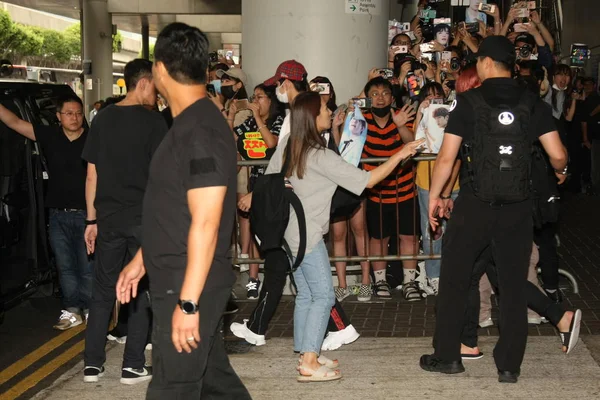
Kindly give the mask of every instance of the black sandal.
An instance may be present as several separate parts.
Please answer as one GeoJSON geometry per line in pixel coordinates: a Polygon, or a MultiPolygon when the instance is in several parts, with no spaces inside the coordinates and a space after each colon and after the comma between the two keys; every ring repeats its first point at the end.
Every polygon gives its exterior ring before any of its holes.
{"type": "Polygon", "coordinates": [[[574,313],[568,332],[559,332],[561,339],[562,345],[567,347],[566,354],[569,354],[574,348],[578,342],[579,338],[580,328],[582,316],[582,313],[580,309],[577,309],[574,313]]]}
{"type": "Polygon", "coordinates": [[[463,360],[478,360],[484,357],[484,353],[480,351],[478,354],[461,354],[462,361],[463,360]]]}

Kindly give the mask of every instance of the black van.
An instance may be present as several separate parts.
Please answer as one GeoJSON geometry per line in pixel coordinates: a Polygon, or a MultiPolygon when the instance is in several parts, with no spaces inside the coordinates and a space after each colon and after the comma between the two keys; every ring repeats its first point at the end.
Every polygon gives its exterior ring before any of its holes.
{"type": "MultiPolygon", "coordinates": [[[[47,215],[44,204],[45,183],[48,176],[43,155],[37,144],[16,133],[0,121],[0,322],[3,310],[44,285],[55,282],[56,275],[48,242],[47,227],[47,215]]],[[[67,94],[75,94],[68,85],[43,84],[6,80],[0,82],[0,103],[23,119],[35,125],[59,125],[56,115],[56,99],[67,94]]]]}

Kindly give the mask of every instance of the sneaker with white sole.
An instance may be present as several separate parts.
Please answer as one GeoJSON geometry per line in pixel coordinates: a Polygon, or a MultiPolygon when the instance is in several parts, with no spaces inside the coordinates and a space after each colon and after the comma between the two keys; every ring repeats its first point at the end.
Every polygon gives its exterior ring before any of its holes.
{"type": "Polygon", "coordinates": [[[247,299],[253,300],[258,299],[259,295],[259,291],[260,283],[259,279],[249,278],[248,284],[246,285],[247,293],[247,299]]]}
{"type": "Polygon", "coordinates": [[[103,376],[105,371],[104,367],[98,367],[88,366],[84,368],[84,376],[83,380],[87,383],[91,383],[98,382],[99,378],[103,376]]]}
{"type": "Polygon", "coordinates": [[[438,295],[439,287],[439,278],[427,278],[427,284],[421,286],[421,290],[429,296],[436,296],[438,295]]]}
{"type": "Polygon", "coordinates": [[[369,285],[361,284],[358,292],[357,299],[359,301],[363,302],[370,301],[372,296],[372,289],[371,285],[369,285]]]}
{"type": "Polygon", "coordinates": [[[342,287],[336,286],[338,287],[334,287],[334,290],[335,296],[338,301],[338,302],[342,302],[345,299],[350,296],[350,290],[349,292],[348,288],[342,287]]]}
{"type": "Polygon", "coordinates": [[[494,325],[492,318],[488,318],[481,321],[480,321],[479,325],[481,328],[485,328],[490,327],[494,325]]]}
{"type": "Polygon", "coordinates": [[[62,310],[60,315],[59,320],[52,328],[64,331],[82,324],[83,322],[81,315],[66,310],[62,310]]]}
{"type": "Polygon", "coordinates": [[[125,344],[127,339],[127,336],[115,336],[109,332],[107,335],[107,339],[110,341],[112,341],[116,342],[120,344],[125,344]]]}
{"type": "Polygon", "coordinates": [[[120,380],[121,384],[133,385],[141,382],[148,381],[152,379],[152,370],[150,366],[146,366],[140,369],[128,368],[122,368],[122,376],[120,380]]]}
{"type": "Polygon", "coordinates": [[[323,342],[321,349],[323,351],[330,351],[338,349],[343,345],[346,345],[352,343],[358,339],[360,335],[352,325],[348,325],[345,329],[337,332],[329,332],[323,342]]]}
{"type": "Polygon", "coordinates": [[[230,326],[231,331],[236,337],[244,339],[249,343],[257,346],[261,346],[266,344],[265,335],[259,335],[251,331],[247,326],[248,319],[244,319],[243,324],[234,322],[230,326]]]}

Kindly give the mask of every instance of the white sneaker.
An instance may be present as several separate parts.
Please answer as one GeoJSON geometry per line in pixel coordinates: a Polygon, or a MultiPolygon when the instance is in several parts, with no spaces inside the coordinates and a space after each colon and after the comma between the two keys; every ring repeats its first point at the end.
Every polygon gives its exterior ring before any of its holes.
{"type": "Polygon", "coordinates": [[[244,323],[235,323],[235,322],[230,325],[230,330],[236,337],[244,339],[249,343],[257,346],[261,346],[266,344],[265,335],[259,335],[251,331],[247,326],[248,319],[244,319],[244,323]]]}
{"type": "Polygon", "coordinates": [[[544,323],[548,323],[548,320],[544,317],[540,316],[537,314],[531,314],[533,315],[528,315],[528,324],[540,325],[540,324],[544,323]]]}
{"type": "Polygon", "coordinates": [[[488,318],[483,321],[480,322],[479,325],[482,329],[483,328],[489,327],[494,325],[492,318],[488,318]]]}
{"type": "Polygon", "coordinates": [[[62,310],[59,320],[53,327],[54,329],[63,330],[63,331],[74,327],[83,324],[83,319],[79,314],[73,313],[66,310],[62,310]]]}
{"type": "Polygon", "coordinates": [[[322,345],[321,350],[326,351],[330,351],[338,349],[343,345],[349,344],[357,340],[361,336],[351,324],[344,329],[340,331],[336,332],[329,332],[324,340],[322,345]]]}
{"type": "Polygon", "coordinates": [[[428,296],[436,296],[438,295],[439,287],[439,278],[427,278],[427,284],[420,287],[428,296]]]}

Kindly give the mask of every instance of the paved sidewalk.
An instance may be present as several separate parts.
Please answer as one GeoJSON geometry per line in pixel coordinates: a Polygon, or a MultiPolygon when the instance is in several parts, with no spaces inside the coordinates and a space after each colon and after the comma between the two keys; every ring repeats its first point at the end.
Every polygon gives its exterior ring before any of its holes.
{"type": "MultiPolygon", "coordinates": [[[[487,355],[481,360],[465,362],[467,373],[451,376],[423,372],[418,365],[420,355],[430,351],[431,338],[362,338],[353,344],[326,355],[339,359],[344,377],[341,381],[317,384],[301,384],[296,382],[295,364],[298,356],[292,353],[292,340],[286,338],[270,340],[266,346],[251,348],[249,352],[230,356],[232,364],[248,388],[254,400],[293,400],[297,399],[360,400],[367,399],[372,400],[396,398],[409,399],[558,399],[589,399],[600,398],[600,367],[583,340],[569,356],[562,354],[557,337],[530,337],[522,371],[522,376],[518,384],[499,384],[491,353],[497,337],[482,337],[481,342],[482,351],[487,355]]],[[[118,379],[123,346],[113,346],[108,353],[107,374],[98,384],[85,384],[82,380],[82,362],[47,389],[39,394],[34,399],[69,400],[144,399],[146,385],[129,386],[120,384],[118,379]]]]}

